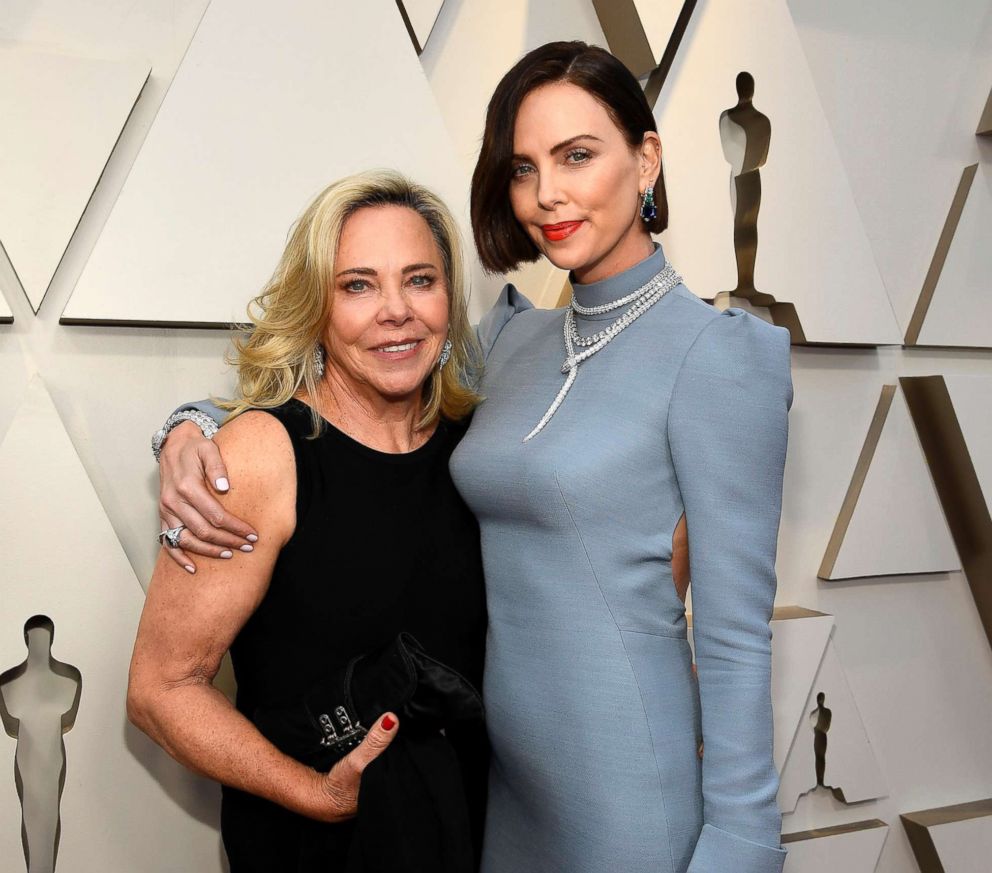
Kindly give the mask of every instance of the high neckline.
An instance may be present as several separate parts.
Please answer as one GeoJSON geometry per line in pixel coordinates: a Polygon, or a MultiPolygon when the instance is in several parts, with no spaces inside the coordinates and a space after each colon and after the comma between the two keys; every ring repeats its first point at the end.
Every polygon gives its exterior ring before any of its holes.
{"type": "MultiPolygon", "coordinates": [[[[587,284],[580,284],[572,281],[572,287],[575,300],[583,307],[597,306],[612,302],[636,290],[645,284],[662,270],[666,263],[664,253],[660,243],[654,242],[655,248],[653,253],[624,271],[602,280],[587,284]]],[[[616,317],[615,313],[609,317],[616,317]]]]}

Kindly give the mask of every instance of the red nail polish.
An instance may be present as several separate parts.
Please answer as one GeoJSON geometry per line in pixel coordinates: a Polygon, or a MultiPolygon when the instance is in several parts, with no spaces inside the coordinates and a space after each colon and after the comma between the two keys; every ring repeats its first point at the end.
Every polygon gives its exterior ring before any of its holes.
{"type": "Polygon", "coordinates": [[[393,729],[396,723],[391,717],[387,715],[383,718],[382,722],[382,726],[384,730],[389,731],[393,729]]]}

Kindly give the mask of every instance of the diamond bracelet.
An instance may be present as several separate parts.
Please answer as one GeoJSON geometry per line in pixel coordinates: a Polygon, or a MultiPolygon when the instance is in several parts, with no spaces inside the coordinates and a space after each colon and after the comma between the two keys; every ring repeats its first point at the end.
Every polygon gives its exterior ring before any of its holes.
{"type": "Polygon", "coordinates": [[[166,437],[176,426],[185,421],[191,421],[199,427],[205,438],[212,439],[219,429],[217,422],[204,412],[193,409],[189,409],[176,412],[169,416],[162,428],[154,433],[151,442],[152,451],[156,461],[160,463],[160,456],[166,437]]]}

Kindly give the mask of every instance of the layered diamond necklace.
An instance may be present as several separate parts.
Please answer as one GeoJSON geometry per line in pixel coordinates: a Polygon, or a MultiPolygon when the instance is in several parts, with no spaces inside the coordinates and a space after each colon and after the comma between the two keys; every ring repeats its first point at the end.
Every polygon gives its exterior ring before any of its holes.
{"type": "Polygon", "coordinates": [[[662,270],[635,291],[617,300],[602,305],[587,307],[581,306],[576,300],[574,294],[565,315],[563,332],[566,355],[566,359],[561,368],[561,372],[566,375],[566,380],[552,403],[539,422],[522,441],[527,442],[541,432],[561,405],[577,377],[579,364],[596,354],[683,280],[667,261],[662,270]],[[626,306],[630,307],[604,329],[584,338],[579,334],[575,315],[589,316],[608,313],[626,306]]]}

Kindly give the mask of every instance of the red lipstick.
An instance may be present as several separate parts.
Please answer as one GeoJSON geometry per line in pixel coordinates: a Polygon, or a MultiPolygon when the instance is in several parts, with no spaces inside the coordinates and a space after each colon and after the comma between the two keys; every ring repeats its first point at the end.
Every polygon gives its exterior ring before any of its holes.
{"type": "Polygon", "coordinates": [[[565,239],[577,231],[583,223],[582,221],[568,221],[555,224],[542,225],[541,228],[545,238],[551,241],[560,241],[565,239]]]}

